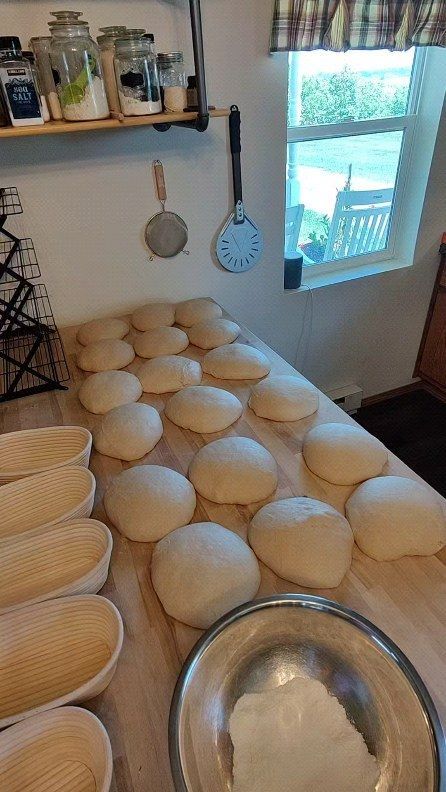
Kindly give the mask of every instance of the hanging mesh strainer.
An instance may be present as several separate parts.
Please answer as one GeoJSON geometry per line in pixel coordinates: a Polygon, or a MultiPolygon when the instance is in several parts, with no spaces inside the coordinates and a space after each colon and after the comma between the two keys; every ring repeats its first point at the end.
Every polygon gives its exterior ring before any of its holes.
{"type": "Polygon", "coordinates": [[[145,229],[145,241],[150,250],[157,256],[164,258],[174,257],[181,252],[188,252],[184,250],[188,240],[188,227],[182,218],[174,212],[166,211],[165,204],[167,197],[162,161],[156,160],[153,165],[158,198],[162,206],[162,211],[153,216],[148,222],[145,229]]]}

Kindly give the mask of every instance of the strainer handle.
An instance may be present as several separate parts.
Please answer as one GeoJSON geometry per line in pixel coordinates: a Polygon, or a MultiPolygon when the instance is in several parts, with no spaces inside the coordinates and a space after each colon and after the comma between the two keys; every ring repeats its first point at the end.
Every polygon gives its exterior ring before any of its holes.
{"type": "Polygon", "coordinates": [[[164,209],[164,203],[167,199],[167,195],[165,182],[163,165],[160,160],[155,160],[153,164],[157,192],[158,198],[164,209]]]}

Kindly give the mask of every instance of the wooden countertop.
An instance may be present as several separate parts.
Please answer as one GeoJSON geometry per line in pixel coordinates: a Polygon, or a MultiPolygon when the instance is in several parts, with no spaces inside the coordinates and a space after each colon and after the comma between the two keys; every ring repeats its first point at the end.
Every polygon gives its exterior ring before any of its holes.
{"type": "MultiPolygon", "coordinates": [[[[120,610],[125,624],[124,645],[115,677],[106,692],[86,705],[103,720],[111,739],[114,758],[113,792],[172,792],[167,739],[168,716],[171,697],[182,662],[202,632],[176,622],[165,614],[151,586],[149,567],[153,545],[129,542],[113,529],[114,547],[109,578],[101,593],[112,600],[120,610]]],[[[304,589],[282,580],[261,564],[262,582],[258,596],[286,592],[308,591],[328,597],[354,609],[372,621],[393,639],[407,655],[422,676],[434,699],[442,722],[446,724],[446,548],[438,556],[427,558],[404,558],[396,562],[377,562],[365,557],[355,545],[352,568],[337,589],[317,590],[304,589]]],[[[195,452],[205,443],[224,435],[239,435],[251,437],[266,446],[277,460],[279,468],[278,498],[306,494],[329,502],[340,509],[353,488],[331,486],[310,474],[303,465],[300,452],[303,437],[312,425],[329,421],[355,422],[321,393],[320,409],[316,415],[295,423],[275,423],[259,418],[247,407],[238,422],[224,432],[203,436],[178,428],[162,415],[165,434],[152,452],[134,464],[149,463],[166,465],[185,474],[195,452]]],[[[0,432],[58,424],[80,424],[89,428],[99,419],[83,409],[76,397],[77,387],[85,375],[74,364],[75,327],[62,331],[72,377],[70,391],[41,394],[0,405],[0,432]]],[[[246,537],[247,523],[262,503],[249,507],[216,505],[199,497],[193,521],[212,520],[246,537]]],[[[90,466],[97,480],[95,508],[92,516],[107,523],[102,505],[103,492],[115,474],[131,465],[93,453],[90,466]]],[[[267,353],[274,373],[289,373],[295,370],[248,331],[244,329],[240,340],[249,342],[267,353]]],[[[216,380],[206,374],[203,382],[230,390],[246,404],[250,391],[250,383],[216,380]]],[[[391,455],[387,473],[419,478],[399,460],[391,455]]],[[[161,411],[166,398],[144,394],[143,400],[161,411]]],[[[202,357],[201,351],[190,345],[184,354],[196,360],[202,357]]],[[[134,371],[139,365],[138,358],[128,369],[134,371]]]]}

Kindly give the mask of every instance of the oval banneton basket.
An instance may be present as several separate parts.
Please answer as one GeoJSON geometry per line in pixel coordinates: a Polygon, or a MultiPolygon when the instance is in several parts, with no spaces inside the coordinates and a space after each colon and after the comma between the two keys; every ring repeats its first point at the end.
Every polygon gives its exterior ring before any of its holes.
{"type": "Polygon", "coordinates": [[[28,530],[45,527],[70,520],[90,516],[93,507],[95,490],[95,479],[90,470],[84,467],[68,467],[40,473],[0,487],[0,539],[22,533],[28,530]]]}
{"type": "Polygon", "coordinates": [[[0,616],[0,729],[37,713],[69,703],[75,703],[87,700],[101,693],[109,684],[115,671],[123,639],[123,623],[118,610],[109,600],[97,595],[79,595],[37,603],[0,616]]]}
{"type": "Polygon", "coordinates": [[[2,541],[0,556],[0,614],[23,606],[58,597],[79,594],[95,594],[101,589],[107,578],[113,542],[111,533],[105,524],[95,520],[85,519],[70,521],[60,524],[26,532],[2,541]]]}
{"type": "Polygon", "coordinates": [[[0,436],[0,485],[48,470],[54,470],[69,466],[81,466],[88,467],[92,443],[92,434],[82,426],[53,426],[7,433],[0,436]]]}
{"type": "Polygon", "coordinates": [[[36,715],[0,733],[0,789],[10,792],[21,792],[25,789],[56,792],[66,792],[70,790],[78,792],[109,792],[112,776],[112,754],[109,737],[103,725],[95,715],[84,709],[68,706],[36,715]]]}

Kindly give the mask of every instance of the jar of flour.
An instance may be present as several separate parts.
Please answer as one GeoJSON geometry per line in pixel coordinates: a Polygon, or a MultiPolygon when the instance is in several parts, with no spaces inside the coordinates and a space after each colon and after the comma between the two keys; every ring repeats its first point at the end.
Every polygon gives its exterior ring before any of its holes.
{"type": "Polygon", "coordinates": [[[121,110],[124,116],[136,116],[160,113],[162,109],[157,64],[152,41],[139,34],[134,34],[127,32],[124,36],[116,40],[114,64],[121,110]]]}

